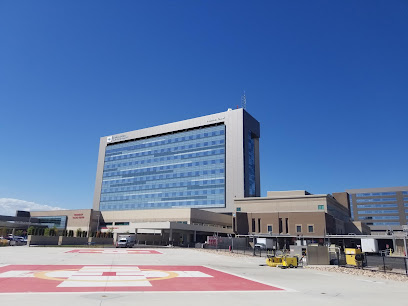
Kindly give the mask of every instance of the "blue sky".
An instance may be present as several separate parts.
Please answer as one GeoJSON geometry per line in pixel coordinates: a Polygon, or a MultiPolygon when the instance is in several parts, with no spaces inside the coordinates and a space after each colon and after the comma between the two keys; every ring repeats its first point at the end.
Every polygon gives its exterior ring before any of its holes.
{"type": "Polygon", "coordinates": [[[0,1],[0,131],[2,140],[0,147],[0,198],[10,198],[66,208],[88,208],[92,206],[99,140],[103,136],[224,111],[239,106],[242,92],[247,91],[247,110],[261,122],[261,172],[262,196],[269,190],[305,189],[313,193],[330,193],[352,188],[399,186],[407,185],[408,119],[408,1],[101,1],[0,1]]]}

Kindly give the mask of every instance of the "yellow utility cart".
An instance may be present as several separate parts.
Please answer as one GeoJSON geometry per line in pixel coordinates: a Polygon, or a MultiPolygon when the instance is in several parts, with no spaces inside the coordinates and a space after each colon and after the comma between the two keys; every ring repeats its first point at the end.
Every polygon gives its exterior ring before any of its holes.
{"type": "Polygon", "coordinates": [[[361,267],[363,263],[364,256],[361,251],[360,249],[351,248],[347,248],[345,249],[346,259],[346,263],[347,265],[351,265],[359,267],[361,267]]]}
{"type": "Polygon", "coordinates": [[[271,267],[290,268],[297,268],[298,266],[298,259],[296,256],[292,257],[284,255],[282,256],[272,256],[268,255],[268,257],[266,261],[267,265],[271,267]]]}

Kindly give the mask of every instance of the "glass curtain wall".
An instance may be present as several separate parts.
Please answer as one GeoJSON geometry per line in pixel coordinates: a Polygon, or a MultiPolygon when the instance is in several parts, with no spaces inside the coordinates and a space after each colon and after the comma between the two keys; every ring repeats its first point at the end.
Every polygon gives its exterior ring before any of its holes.
{"type": "Polygon", "coordinates": [[[213,207],[225,207],[225,125],[213,126],[158,136],[110,145],[106,148],[100,206],[101,211],[112,210],[163,209],[163,208],[184,207],[206,208],[213,207]]]}

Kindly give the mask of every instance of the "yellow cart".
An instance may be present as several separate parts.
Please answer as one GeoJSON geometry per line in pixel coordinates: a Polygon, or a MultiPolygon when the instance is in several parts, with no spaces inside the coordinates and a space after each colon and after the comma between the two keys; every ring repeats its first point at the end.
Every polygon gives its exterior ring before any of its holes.
{"type": "Polygon", "coordinates": [[[272,267],[289,268],[297,268],[298,266],[298,259],[295,255],[295,257],[285,256],[268,256],[267,260],[266,261],[267,265],[272,267]]]}

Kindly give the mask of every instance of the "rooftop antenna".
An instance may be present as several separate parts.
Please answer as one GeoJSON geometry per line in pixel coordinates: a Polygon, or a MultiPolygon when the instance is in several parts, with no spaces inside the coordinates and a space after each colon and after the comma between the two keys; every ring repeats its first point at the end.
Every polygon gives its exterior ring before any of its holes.
{"type": "Polygon", "coordinates": [[[241,97],[241,105],[244,110],[246,110],[246,99],[245,90],[243,94],[241,97]]]}

